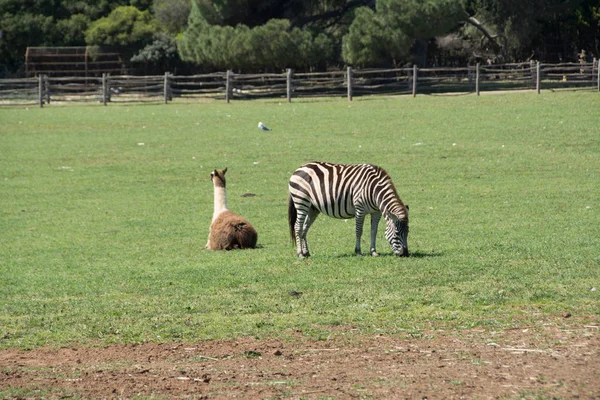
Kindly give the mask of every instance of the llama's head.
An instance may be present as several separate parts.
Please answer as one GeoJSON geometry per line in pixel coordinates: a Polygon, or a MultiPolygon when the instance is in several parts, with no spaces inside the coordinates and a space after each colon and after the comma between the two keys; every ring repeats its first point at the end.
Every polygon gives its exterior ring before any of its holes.
{"type": "Polygon", "coordinates": [[[215,170],[211,172],[211,181],[212,179],[214,185],[220,187],[224,187],[226,186],[226,182],[225,175],[227,171],[227,168],[223,169],[225,170],[221,170],[215,169],[215,170]]]}

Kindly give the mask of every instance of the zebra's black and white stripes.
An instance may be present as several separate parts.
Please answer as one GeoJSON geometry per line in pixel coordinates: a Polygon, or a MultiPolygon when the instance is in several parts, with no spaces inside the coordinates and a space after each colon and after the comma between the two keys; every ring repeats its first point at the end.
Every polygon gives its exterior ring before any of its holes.
{"type": "Polygon", "coordinates": [[[300,258],[310,256],[306,239],[306,234],[319,213],[336,218],[356,218],[356,238],[355,253],[361,254],[361,240],[365,215],[371,215],[371,242],[370,253],[376,257],[376,234],[379,221],[383,215],[386,222],[386,230],[385,235],[390,244],[395,255],[408,257],[408,208],[400,199],[390,177],[384,169],[370,164],[336,164],[324,162],[311,162],[300,167],[292,174],[289,183],[288,219],[292,240],[297,244],[297,253],[300,258]]]}

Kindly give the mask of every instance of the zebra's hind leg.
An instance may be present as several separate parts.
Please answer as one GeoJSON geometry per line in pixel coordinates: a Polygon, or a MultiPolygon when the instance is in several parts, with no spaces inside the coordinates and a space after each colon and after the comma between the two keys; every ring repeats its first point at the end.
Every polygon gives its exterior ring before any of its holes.
{"type": "Polygon", "coordinates": [[[378,226],[378,224],[380,220],[382,215],[381,212],[376,212],[371,214],[371,233],[370,237],[371,239],[370,254],[375,257],[379,255],[376,251],[376,238],[378,226]]]}
{"type": "Polygon", "coordinates": [[[297,246],[297,254],[299,258],[306,258],[310,257],[310,253],[308,247],[307,238],[306,238],[308,230],[316,218],[317,214],[316,210],[311,208],[306,212],[299,212],[295,227],[296,238],[297,246]]]}
{"type": "Polygon", "coordinates": [[[305,236],[306,236],[302,230],[303,223],[301,221],[299,216],[294,227],[296,241],[297,251],[297,255],[300,259],[305,257],[303,249],[304,249],[305,243],[305,236]]]}

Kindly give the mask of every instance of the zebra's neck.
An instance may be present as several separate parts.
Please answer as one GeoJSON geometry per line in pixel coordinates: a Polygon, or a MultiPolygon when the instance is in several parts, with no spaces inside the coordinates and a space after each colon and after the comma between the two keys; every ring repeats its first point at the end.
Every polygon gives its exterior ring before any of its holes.
{"type": "Polygon", "coordinates": [[[213,220],[223,211],[227,210],[227,204],[226,191],[225,187],[215,186],[214,189],[214,205],[213,220]]]}
{"type": "Polygon", "coordinates": [[[405,207],[398,198],[393,198],[388,201],[380,204],[380,209],[385,219],[389,221],[396,219],[400,220],[404,220],[408,218],[405,207]]]}

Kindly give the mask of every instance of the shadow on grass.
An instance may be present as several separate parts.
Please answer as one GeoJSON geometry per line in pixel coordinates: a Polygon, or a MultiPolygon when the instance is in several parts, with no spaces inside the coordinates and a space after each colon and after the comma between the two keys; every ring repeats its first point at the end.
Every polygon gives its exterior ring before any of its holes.
{"type": "Polygon", "coordinates": [[[421,251],[417,251],[410,253],[410,258],[423,258],[440,257],[444,255],[440,252],[433,251],[429,252],[421,251]]]}
{"type": "MultiPolygon", "coordinates": [[[[443,254],[439,252],[431,251],[432,252],[418,251],[414,251],[416,252],[411,252],[409,257],[406,257],[407,260],[413,258],[424,258],[441,257],[443,254]]],[[[394,255],[394,254],[390,252],[380,253],[376,258],[396,258],[400,259],[404,257],[398,257],[394,255]]],[[[350,258],[357,257],[357,255],[353,253],[349,253],[345,254],[341,254],[332,256],[332,257],[337,258],[350,258]]],[[[360,257],[367,258],[372,258],[368,253],[363,253],[360,257]]]]}

